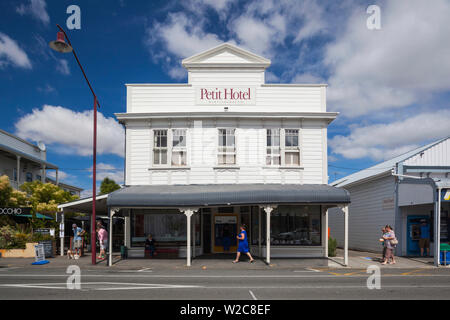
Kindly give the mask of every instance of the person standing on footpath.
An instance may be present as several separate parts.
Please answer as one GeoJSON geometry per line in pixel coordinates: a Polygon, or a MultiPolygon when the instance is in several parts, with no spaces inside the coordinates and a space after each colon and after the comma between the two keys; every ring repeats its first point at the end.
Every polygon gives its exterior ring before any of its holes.
{"type": "Polygon", "coordinates": [[[394,249],[397,240],[396,239],[395,234],[392,227],[388,224],[385,228],[386,232],[383,236],[384,242],[384,244],[386,248],[386,252],[384,260],[381,264],[385,265],[389,263],[390,264],[395,264],[394,249]]]}
{"type": "Polygon", "coordinates": [[[74,235],[73,240],[73,249],[75,254],[74,258],[75,257],[76,259],[81,256],[82,238],[85,232],[82,228],[78,227],[77,224],[74,223],[72,226],[73,234],[74,235]]]}
{"type": "Polygon", "coordinates": [[[419,245],[421,253],[421,256],[424,256],[424,252],[426,248],[426,256],[430,255],[429,254],[430,240],[430,228],[426,220],[424,218],[422,221],[421,219],[420,234],[419,245]]]}
{"type": "Polygon", "coordinates": [[[100,252],[98,257],[97,258],[102,260],[106,258],[106,250],[108,243],[108,233],[102,224],[98,224],[97,226],[97,230],[100,247],[100,252]]]}
{"type": "Polygon", "coordinates": [[[381,261],[384,261],[385,260],[386,252],[386,246],[384,244],[384,238],[383,238],[386,233],[386,231],[385,227],[382,227],[381,232],[382,232],[382,236],[379,241],[380,241],[383,247],[382,256],[381,261]]]}

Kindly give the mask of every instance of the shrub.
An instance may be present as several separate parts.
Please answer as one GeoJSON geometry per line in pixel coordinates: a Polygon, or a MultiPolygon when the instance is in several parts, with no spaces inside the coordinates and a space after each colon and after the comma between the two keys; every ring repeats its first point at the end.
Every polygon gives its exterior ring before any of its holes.
{"type": "Polygon", "coordinates": [[[331,257],[336,257],[337,245],[337,240],[330,237],[328,240],[328,256],[331,257]]]}
{"type": "Polygon", "coordinates": [[[26,234],[18,233],[10,226],[5,226],[0,228],[0,249],[25,249],[27,240],[29,239],[30,235],[26,234]]]}
{"type": "Polygon", "coordinates": [[[53,238],[52,236],[38,233],[34,233],[31,238],[32,241],[35,242],[50,240],[53,240],[53,238]]]}

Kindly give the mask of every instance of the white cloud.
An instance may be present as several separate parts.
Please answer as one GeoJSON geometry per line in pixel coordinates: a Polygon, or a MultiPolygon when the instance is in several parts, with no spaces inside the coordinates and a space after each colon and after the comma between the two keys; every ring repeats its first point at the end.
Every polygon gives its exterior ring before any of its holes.
{"type": "Polygon", "coordinates": [[[269,71],[266,71],[265,74],[265,81],[269,83],[279,82],[280,78],[275,74],[269,71]]]}
{"type": "Polygon", "coordinates": [[[368,30],[366,26],[367,15],[364,7],[358,7],[348,21],[345,32],[337,37],[337,40],[326,48],[325,62],[332,74],[329,80],[330,87],[328,96],[332,106],[336,106],[346,117],[353,117],[385,109],[398,108],[425,101],[431,94],[450,89],[450,43],[448,39],[450,28],[448,21],[450,14],[450,2],[445,0],[435,0],[432,4],[419,0],[386,1],[381,8],[381,30],[368,30]]]}
{"type": "MultiPolygon", "coordinates": [[[[108,178],[113,180],[119,185],[123,184],[124,178],[124,173],[123,169],[117,168],[114,166],[110,164],[102,163],[98,163],[96,167],[96,179],[97,181],[101,181],[106,178],[108,178]]],[[[92,174],[93,168],[93,167],[92,166],[89,170],[92,174]]],[[[90,178],[94,177],[91,173],[90,178]]]]}
{"type": "MultiPolygon", "coordinates": [[[[269,0],[253,1],[240,8],[238,11],[232,10],[235,0],[197,0],[182,3],[184,10],[169,13],[165,21],[156,21],[147,29],[146,42],[153,59],[158,62],[162,62],[170,76],[176,79],[185,78],[178,68],[182,59],[212,48],[224,42],[229,42],[261,55],[272,58],[278,55],[278,49],[285,48],[294,38],[296,45],[304,40],[325,32],[326,19],[322,16],[324,9],[311,0],[301,2],[293,0],[269,0]],[[216,10],[225,27],[216,34],[210,31],[210,24],[218,24],[204,11],[209,7],[216,10]]],[[[284,63],[280,57],[279,63],[284,63]]]]}
{"type": "Polygon", "coordinates": [[[272,42],[274,41],[278,42],[283,39],[283,36],[279,35],[282,31],[278,30],[268,23],[259,19],[248,16],[241,16],[233,22],[232,27],[233,31],[234,31],[239,43],[244,47],[249,49],[254,52],[265,55],[272,56],[272,42]]]}
{"type": "Polygon", "coordinates": [[[159,23],[155,23],[153,27],[147,30],[148,39],[148,44],[151,45],[158,41],[162,41],[166,45],[169,52],[180,58],[187,57],[221,44],[223,42],[214,34],[205,32],[198,23],[199,22],[189,18],[183,13],[170,13],[167,22],[163,24],[159,23]]]}
{"type": "Polygon", "coordinates": [[[147,29],[147,36],[145,40],[154,61],[158,63],[162,63],[171,77],[175,79],[182,79],[186,77],[187,73],[181,66],[181,60],[192,55],[219,45],[223,42],[214,34],[205,32],[197,20],[190,19],[183,13],[170,13],[168,19],[163,23],[155,22],[153,26],[147,29]],[[171,59],[171,55],[175,55],[175,59],[171,59]],[[165,50],[160,50],[163,46],[165,50]]]}
{"type": "Polygon", "coordinates": [[[264,0],[250,2],[243,13],[229,24],[229,28],[239,40],[239,44],[254,52],[265,55],[272,58],[277,55],[279,46],[290,45],[294,45],[304,40],[325,32],[327,29],[327,23],[323,15],[324,8],[318,5],[316,1],[306,0],[301,2],[293,0],[264,0]]]}
{"type": "Polygon", "coordinates": [[[46,4],[45,0],[30,0],[30,1],[29,5],[27,5],[21,4],[18,8],[17,6],[16,10],[21,16],[30,14],[29,15],[47,25],[50,21],[50,18],[47,12],[46,8],[46,4]]]}
{"type": "Polygon", "coordinates": [[[71,73],[68,60],[58,58],[54,53],[54,51],[49,48],[48,43],[42,36],[38,35],[34,35],[34,40],[37,42],[34,46],[34,52],[41,56],[41,57],[47,61],[49,60],[53,60],[56,71],[63,75],[70,75],[71,73]]]}
{"type": "MultiPolygon", "coordinates": [[[[59,170],[58,171],[58,180],[60,181],[66,179],[67,179],[72,176],[63,171],[59,170]]],[[[53,179],[56,179],[56,170],[51,170],[53,171],[47,171],[47,176],[53,179]]]]}
{"type": "Polygon", "coordinates": [[[26,53],[18,46],[17,42],[5,34],[0,32],[0,69],[1,69],[11,64],[15,66],[20,67],[26,69],[31,69],[32,67],[31,63],[26,53]]]}
{"type": "MultiPolygon", "coordinates": [[[[33,112],[24,116],[15,124],[16,134],[22,138],[34,141],[42,141],[49,145],[54,144],[60,150],[65,149],[66,153],[75,153],[82,156],[88,156],[92,155],[93,117],[93,111],[78,112],[59,106],[44,105],[41,109],[34,109],[33,112]]],[[[107,118],[100,112],[98,112],[98,119],[97,154],[114,154],[120,156],[124,156],[124,129],[114,118],[107,118]]]]}
{"type": "Polygon", "coordinates": [[[65,59],[57,59],[58,64],[56,66],[56,70],[62,74],[65,75],[70,75],[70,69],[68,63],[69,62],[65,59]]]}
{"type": "Polygon", "coordinates": [[[189,1],[182,1],[181,4],[187,9],[192,12],[204,12],[208,8],[214,9],[221,18],[225,18],[229,8],[231,4],[238,0],[191,0],[189,1]]]}
{"type": "Polygon", "coordinates": [[[40,86],[36,89],[40,92],[49,93],[47,94],[56,92],[56,89],[50,85],[48,84],[46,84],[46,85],[42,87],[40,86]]]}
{"type": "Polygon", "coordinates": [[[364,126],[356,126],[351,129],[351,133],[346,136],[338,135],[329,140],[329,145],[334,154],[338,154],[348,159],[369,158],[376,160],[383,160],[388,159],[414,149],[428,142],[449,136],[450,132],[449,126],[450,120],[450,115],[447,110],[437,110],[432,113],[424,113],[413,116],[406,119],[393,122],[386,124],[375,124],[364,126]]]}
{"type": "Polygon", "coordinates": [[[223,10],[230,4],[236,0],[203,0],[203,4],[204,3],[212,7],[216,10],[218,11],[223,10]]]}
{"type": "Polygon", "coordinates": [[[305,84],[315,84],[324,83],[324,80],[321,78],[312,74],[308,73],[303,73],[305,74],[299,74],[295,76],[292,80],[292,83],[305,84]]]}

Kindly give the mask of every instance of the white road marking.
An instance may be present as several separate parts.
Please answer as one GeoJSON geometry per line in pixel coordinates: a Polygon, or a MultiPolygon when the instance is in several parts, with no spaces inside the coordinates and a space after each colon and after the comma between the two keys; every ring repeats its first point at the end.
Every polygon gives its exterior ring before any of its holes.
{"type": "MultiPolygon", "coordinates": [[[[248,289],[248,285],[242,286],[207,286],[156,284],[128,283],[100,282],[83,283],[82,286],[84,291],[89,290],[99,291],[112,290],[120,290],[165,289],[225,289],[241,289],[245,288],[248,289]],[[115,287],[101,288],[86,288],[87,285],[115,285],[115,287]],[[130,287],[117,287],[117,285],[127,285],[130,287]]],[[[317,289],[357,289],[366,288],[366,285],[341,285],[337,286],[327,285],[322,286],[317,286],[251,286],[251,289],[317,289]]],[[[66,283],[43,283],[41,284],[2,284],[0,287],[21,288],[57,289],[67,289],[66,283]]],[[[450,285],[384,285],[381,289],[399,289],[406,288],[425,289],[429,288],[436,289],[450,288],[450,285]]],[[[249,292],[251,296],[257,301],[256,297],[250,289],[249,292]]]]}
{"type": "Polygon", "coordinates": [[[116,270],[113,272],[124,273],[130,273],[143,272],[147,273],[148,272],[152,272],[154,271],[149,268],[143,268],[145,269],[135,270],[116,270]]]}
{"type": "Polygon", "coordinates": [[[254,294],[250,289],[249,292],[251,296],[252,296],[253,300],[258,300],[254,294]]]}
{"type": "MultiPolygon", "coordinates": [[[[97,291],[120,290],[153,289],[169,289],[200,288],[199,286],[193,285],[183,285],[161,284],[152,284],[132,283],[110,282],[88,282],[81,284],[84,291],[89,290],[97,291]],[[112,287],[101,287],[104,286],[108,286],[108,285],[112,287]]],[[[71,290],[67,288],[67,283],[40,283],[36,284],[4,284],[0,285],[0,287],[25,288],[50,289],[64,289],[71,290]]]]}
{"type": "Polygon", "coordinates": [[[4,271],[16,269],[18,269],[21,267],[2,267],[1,266],[0,271],[4,271]]]}
{"type": "Polygon", "coordinates": [[[305,269],[310,271],[317,272],[321,272],[321,271],[316,269],[310,268],[305,269]]]}

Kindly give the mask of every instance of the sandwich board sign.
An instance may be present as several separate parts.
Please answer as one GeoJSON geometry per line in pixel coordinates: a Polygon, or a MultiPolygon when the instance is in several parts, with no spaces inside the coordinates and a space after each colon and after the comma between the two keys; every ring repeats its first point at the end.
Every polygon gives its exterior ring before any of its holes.
{"type": "Polygon", "coordinates": [[[44,245],[42,244],[37,244],[39,245],[35,245],[35,262],[40,262],[45,260],[45,256],[44,245]]]}

